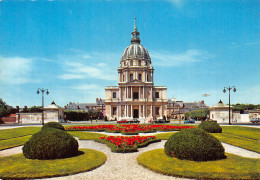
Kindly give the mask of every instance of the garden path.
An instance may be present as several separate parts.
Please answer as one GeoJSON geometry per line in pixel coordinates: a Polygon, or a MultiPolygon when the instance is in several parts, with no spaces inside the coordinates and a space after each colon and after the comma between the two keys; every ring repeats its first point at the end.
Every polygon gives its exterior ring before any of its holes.
{"type": "MultiPolygon", "coordinates": [[[[156,143],[151,144],[144,148],[139,148],[138,152],[122,154],[123,153],[112,153],[110,149],[106,145],[95,142],[92,140],[79,140],[79,148],[85,148],[94,149],[105,153],[107,157],[106,163],[100,167],[91,171],[77,174],[68,176],[52,178],[50,179],[56,179],[60,180],[67,179],[99,179],[128,180],[133,179],[137,180],[150,179],[157,180],[180,179],[185,179],[181,178],[172,177],[156,173],[155,173],[137,164],[137,157],[142,153],[150,150],[155,149],[163,148],[166,140],[156,143]]],[[[226,152],[235,154],[246,157],[255,158],[260,158],[260,154],[250,151],[234,146],[224,143],[222,143],[225,148],[226,152]]],[[[22,153],[22,146],[18,147],[0,151],[0,156],[8,156],[19,153],[22,153]]],[[[110,132],[108,135],[112,135],[110,132]]]]}

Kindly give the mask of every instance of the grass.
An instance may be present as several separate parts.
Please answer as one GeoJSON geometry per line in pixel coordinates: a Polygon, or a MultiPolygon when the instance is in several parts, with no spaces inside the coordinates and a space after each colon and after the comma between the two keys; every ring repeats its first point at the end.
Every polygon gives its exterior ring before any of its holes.
{"type": "Polygon", "coordinates": [[[13,138],[25,136],[34,134],[39,131],[40,131],[41,127],[22,127],[20,128],[16,128],[0,130],[0,140],[12,139],[13,138]]]}
{"type": "Polygon", "coordinates": [[[24,143],[28,141],[31,136],[32,135],[28,135],[28,136],[19,137],[11,139],[3,140],[0,141],[0,150],[2,150],[15,147],[23,145],[24,143]]]}
{"type": "Polygon", "coordinates": [[[177,132],[169,132],[167,133],[160,133],[155,135],[156,139],[165,140],[166,140],[172,135],[177,132]]]}
{"type": "Polygon", "coordinates": [[[241,136],[235,136],[230,134],[222,133],[210,133],[222,142],[236,146],[249,150],[260,153],[260,144],[258,140],[256,140],[245,138],[241,136]]]}
{"type": "Polygon", "coordinates": [[[239,126],[222,126],[223,133],[230,134],[237,136],[243,136],[241,137],[257,140],[259,140],[260,136],[260,129],[258,128],[243,127],[239,126]]]}
{"type": "Polygon", "coordinates": [[[260,179],[260,159],[245,158],[231,154],[226,153],[227,158],[222,160],[202,162],[198,162],[185,160],[181,160],[174,158],[169,157],[165,154],[163,149],[154,149],[156,150],[149,151],[141,154],[138,158],[138,163],[147,168],[153,171],[168,175],[179,177],[194,178],[199,179],[203,178],[204,179],[260,179]]]}
{"type": "Polygon", "coordinates": [[[79,140],[95,140],[100,138],[101,137],[107,136],[107,135],[99,133],[95,133],[80,131],[65,131],[67,132],[73,136],[79,137],[79,140]]]}
{"type": "Polygon", "coordinates": [[[0,157],[0,178],[24,178],[22,179],[29,178],[42,178],[51,177],[64,176],[78,173],[82,172],[89,171],[100,166],[105,163],[107,158],[105,154],[99,151],[94,150],[90,149],[79,149],[81,152],[81,154],[77,156],[69,158],[50,160],[35,160],[27,159],[21,154],[5,157],[0,157]]]}

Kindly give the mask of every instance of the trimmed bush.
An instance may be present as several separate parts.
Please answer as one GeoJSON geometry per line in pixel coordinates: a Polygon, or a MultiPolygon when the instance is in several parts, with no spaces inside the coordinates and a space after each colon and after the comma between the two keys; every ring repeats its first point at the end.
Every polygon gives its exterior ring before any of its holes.
{"type": "Polygon", "coordinates": [[[210,133],[221,133],[222,131],[222,129],[217,122],[213,121],[204,121],[200,123],[198,127],[199,128],[200,128],[210,133]]]}
{"type": "Polygon", "coordinates": [[[70,157],[74,156],[78,154],[78,142],[73,136],[69,134],[64,131],[52,128],[45,128],[45,129],[35,134],[24,144],[23,151],[24,156],[29,159],[56,159],[70,157]]]}
{"type": "Polygon", "coordinates": [[[207,132],[201,129],[195,128],[197,129],[191,129],[183,130],[174,134],[169,138],[165,144],[164,149],[164,151],[167,155],[171,157],[175,157],[179,159],[183,159],[197,161],[208,161],[221,159],[225,158],[225,150],[220,141],[216,138],[207,132]]]}
{"type": "Polygon", "coordinates": [[[44,130],[49,128],[53,128],[65,131],[65,129],[60,123],[56,122],[49,122],[45,124],[44,124],[41,130],[44,130]]]}

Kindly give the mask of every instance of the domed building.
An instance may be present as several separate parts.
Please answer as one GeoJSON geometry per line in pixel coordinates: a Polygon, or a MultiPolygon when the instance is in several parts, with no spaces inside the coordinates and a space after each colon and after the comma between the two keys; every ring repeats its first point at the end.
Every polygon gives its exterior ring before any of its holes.
{"type": "Polygon", "coordinates": [[[163,116],[167,114],[167,110],[166,106],[167,102],[166,93],[168,88],[164,86],[154,86],[153,79],[154,68],[153,70],[151,59],[148,52],[140,43],[140,34],[137,29],[135,20],[134,30],[132,33],[131,44],[125,49],[121,58],[120,64],[118,68],[118,86],[110,86],[105,88],[105,97],[106,115],[109,120],[130,120],[137,119],[143,122],[146,120],[159,119],[163,119],[163,116]]]}

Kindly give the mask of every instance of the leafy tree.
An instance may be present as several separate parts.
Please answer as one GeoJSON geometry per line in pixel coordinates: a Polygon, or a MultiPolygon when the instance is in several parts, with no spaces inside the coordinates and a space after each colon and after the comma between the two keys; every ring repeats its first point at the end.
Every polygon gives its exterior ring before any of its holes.
{"type": "Polygon", "coordinates": [[[31,106],[33,107],[29,108],[29,112],[42,112],[42,107],[40,106],[31,106]]]}
{"type": "Polygon", "coordinates": [[[2,117],[6,116],[10,114],[10,109],[8,109],[8,105],[1,99],[3,98],[0,98],[0,117],[2,117]]]}
{"type": "Polygon", "coordinates": [[[193,118],[196,119],[203,120],[207,119],[207,115],[209,114],[209,109],[204,109],[206,110],[196,110],[186,113],[185,112],[185,117],[193,118]]]}
{"type": "Polygon", "coordinates": [[[24,107],[22,112],[26,113],[30,111],[29,110],[27,106],[24,107]]]}

